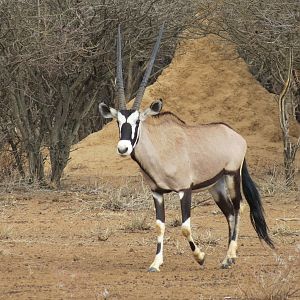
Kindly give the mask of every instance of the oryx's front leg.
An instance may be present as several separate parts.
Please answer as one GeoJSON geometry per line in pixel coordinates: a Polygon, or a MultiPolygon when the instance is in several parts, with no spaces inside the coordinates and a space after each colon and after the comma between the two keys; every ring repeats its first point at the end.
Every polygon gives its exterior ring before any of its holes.
{"type": "Polygon", "coordinates": [[[163,243],[165,228],[165,212],[163,195],[156,192],[153,192],[153,196],[155,205],[156,213],[156,219],[157,239],[157,247],[155,259],[149,268],[149,272],[155,272],[159,271],[159,267],[163,264],[163,243]]]}
{"type": "Polygon", "coordinates": [[[192,236],[190,223],[191,209],[191,193],[192,193],[191,189],[187,189],[187,190],[180,191],[179,194],[181,204],[182,220],[182,228],[181,226],[182,233],[187,239],[193,252],[194,259],[201,265],[205,264],[204,263],[205,257],[205,253],[200,251],[198,247],[194,242],[192,236]]]}

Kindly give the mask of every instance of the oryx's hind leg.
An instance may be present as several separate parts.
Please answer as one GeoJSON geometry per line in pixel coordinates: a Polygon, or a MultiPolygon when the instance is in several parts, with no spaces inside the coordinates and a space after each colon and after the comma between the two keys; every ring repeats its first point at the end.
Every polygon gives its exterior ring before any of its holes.
{"type": "Polygon", "coordinates": [[[195,259],[200,265],[204,264],[205,257],[205,253],[201,251],[195,243],[192,237],[190,222],[191,210],[191,193],[192,193],[191,189],[187,189],[179,192],[180,201],[181,205],[182,219],[182,228],[181,226],[182,233],[187,239],[191,248],[192,252],[195,259]]]}
{"type": "MultiPolygon", "coordinates": [[[[227,192],[225,180],[226,179],[222,178],[220,180],[216,182],[216,184],[209,189],[209,190],[215,201],[218,206],[221,210],[225,216],[228,223],[229,232],[228,237],[228,250],[229,250],[234,231],[235,225],[235,214],[233,205],[231,201],[227,192]]],[[[234,256],[228,255],[230,251],[228,251],[226,256],[222,263],[222,267],[224,268],[228,268],[234,261],[236,257],[234,254],[234,256]]]]}
{"type": "Polygon", "coordinates": [[[159,267],[163,264],[163,243],[165,228],[165,212],[163,195],[155,192],[152,192],[153,196],[155,205],[156,213],[156,218],[157,240],[157,247],[156,254],[155,258],[148,271],[151,272],[157,272],[159,271],[159,267]]]}
{"type": "Polygon", "coordinates": [[[240,218],[240,207],[242,199],[241,188],[241,178],[240,169],[234,173],[229,175],[225,175],[225,178],[234,211],[234,220],[233,224],[234,224],[233,230],[231,235],[231,239],[229,245],[227,255],[222,264],[223,267],[226,268],[230,266],[232,262],[234,262],[236,258],[237,245],[237,241],[239,232],[240,218]]]}
{"type": "Polygon", "coordinates": [[[225,216],[228,223],[229,232],[228,237],[228,247],[229,245],[231,240],[232,234],[234,227],[234,209],[227,192],[225,180],[224,178],[221,178],[216,184],[209,189],[209,191],[213,197],[216,203],[221,210],[225,216]]]}

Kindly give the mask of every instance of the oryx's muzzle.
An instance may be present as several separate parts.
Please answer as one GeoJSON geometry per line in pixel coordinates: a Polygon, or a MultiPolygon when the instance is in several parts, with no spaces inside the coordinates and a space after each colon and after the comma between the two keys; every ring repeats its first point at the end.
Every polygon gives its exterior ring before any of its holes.
{"type": "Polygon", "coordinates": [[[121,140],[118,142],[117,149],[118,154],[122,155],[123,156],[130,155],[133,149],[131,142],[128,140],[121,140]]]}

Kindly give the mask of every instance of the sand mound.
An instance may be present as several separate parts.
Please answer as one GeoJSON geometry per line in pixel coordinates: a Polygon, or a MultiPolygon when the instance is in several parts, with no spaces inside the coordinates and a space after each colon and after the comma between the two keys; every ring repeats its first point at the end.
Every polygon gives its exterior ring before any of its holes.
{"type": "MultiPolygon", "coordinates": [[[[164,70],[156,83],[147,88],[142,107],[147,106],[153,100],[161,97],[164,101],[164,110],[169,110],[179,115],[182,119],[191,124],[221,121],[226,122],[244,136],[248,142],[248,151],[247,158],[252,169],[256,169],[273,165],[275,161],[282,161],[282,148],[280,140],[280,132],[278,124],[277,107],[274,96],[269,93],[252,77],[244,61],[238,57],[233,47],[212,36],[201,39],[186,41],[179,46],[174,59],[168,68],[164,70]]],[[[117,155],[116,148],[118,137],[117,125],[113,121],[102,130],[87,137],[75,146],[76,150],[71,153],[71,159],[65,171],[65,175],[70,179],[80,179],[116,176],[138,176],[138,166],[129,158],[122,158],[117,155]]]]}

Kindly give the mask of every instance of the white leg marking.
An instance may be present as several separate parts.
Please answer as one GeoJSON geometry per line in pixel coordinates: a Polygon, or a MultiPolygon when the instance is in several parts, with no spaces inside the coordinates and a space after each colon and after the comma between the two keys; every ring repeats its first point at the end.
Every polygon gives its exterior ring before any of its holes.
{"type": "Polygon", "coordinates": [[[240,206],[240,212],[242,215],[245,209],[246,205],[247,204],[243,201],[241,201],[240,206]]]}
{"type": "MultiPolygon", "coordinates": [[[[231,214],[228,218],[229,225],[231,234],[232,236],[234,228],[235,224],[235,217],[232,215],[231,214]]],[[[231,237],[230,238],[231,240],[231,237]]]]}
{"type": "Polygon", "coordinates": [[[205,253],[201,251],[197,245],[195,243],[192,237],[191,230],[190,222],[190,218],[189,218],[182,224],[181,229],[182,233],[187,239],[190,244],[190,245],[192,248],[191,243],[194,247],[194,249],[192,249],[194,258],[198,263],[202,265],[204,263],[205,253]]]}
{"type": "Polygon", "coordinates": [[[185,192],[181,191],[177,194],[179,194],[180,199],[182,199],[184,195],[184,193],[185,192]]]}
{"type": "Polygon", "coordinates": [[[152,264],[150,265],[149,270],[150,271],[152,272],[159,271],[159,267],[163,264],[163,242],[165,230],[165,224],[159,220],[156,220],[156,227],[158,235],[157,236],[157,243],[160,244],[160,250],[156,255],[154,260],[152,264]]]}
{"type": "Polygon", "coordinates": [[[161,194],[154,192],[152,192],[153,197],[160,203],[158,204],[162,204],[163,200],[163,196],[161,194]]]}
{"type": "Polygon", "coordinates": [[[232,227],[231,227],[233,231],[235,228],[235,240],[231,240],[230,242],[226,256],[223,261],[222,263],[222,267],[225,268],[229,268],[231,265],[235,260],[237,257],[236,250],[237,252],[237,241],[239,233],[239,227],[240,215],[238,214],[236,218],[236,219],[232,216],[231,216],[229,221],[232,227]]]}
{"type": "Polygon", "coordinates": [[[182,225],[181,227],[182,233],[184,236],[188,238],[191,234],[190,222],[190,218],[188,218],[182,225]]]}

